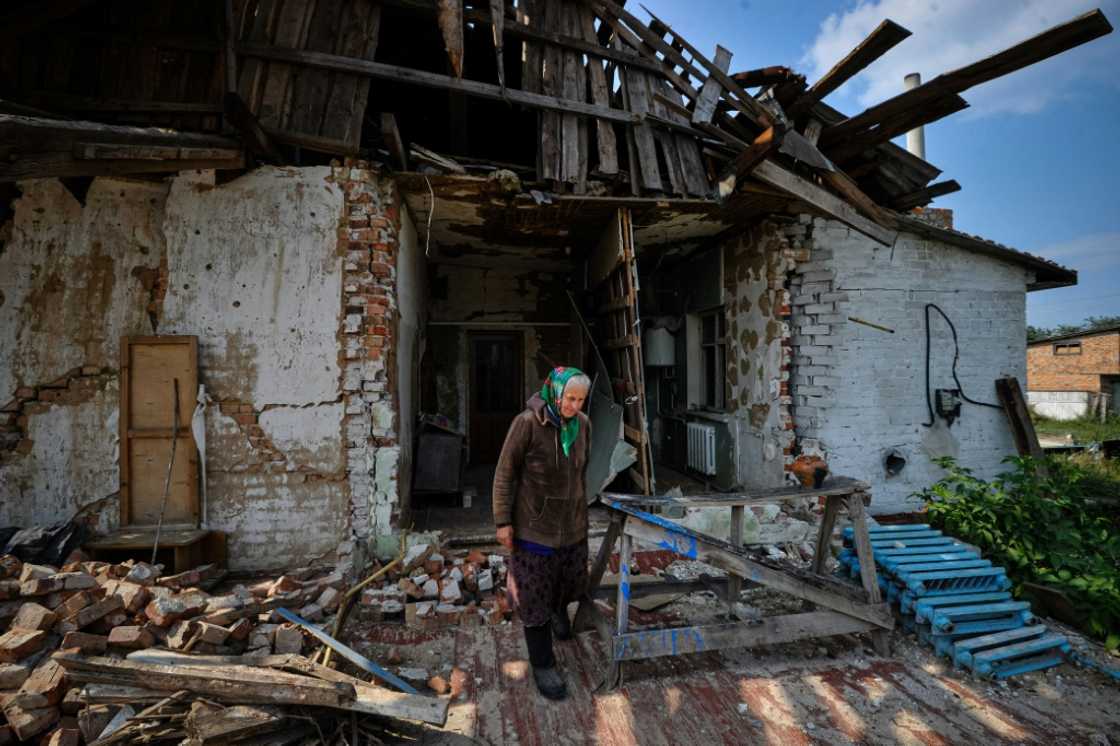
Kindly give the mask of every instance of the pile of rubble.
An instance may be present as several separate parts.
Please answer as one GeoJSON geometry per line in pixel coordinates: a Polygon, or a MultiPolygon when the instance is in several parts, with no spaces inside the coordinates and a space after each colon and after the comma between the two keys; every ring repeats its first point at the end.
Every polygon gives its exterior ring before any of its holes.
{"type": "Polygon", "coordinates": [[[403,619],[408,625],[429,628],[454,625],[477,626],[502,623],[510,614],[504,591],[506,564],[504,555],[487,555],[476,549],[462,557],[452,558],[444,555],[431,543],[413,545],[407,550],[401,563],[388,572],[384,580],[372,584],[361,593],[360,602],[363,617],[373,621],[403,619]]]}
{"type": "MultiPolygon", "coordinates": [[[[340,570],[318,575],[307,568],[212,595],[203,588],[213,588],[226,573],[211,565],[164,577],[160,566],[131,561],[116,564],[86,560],[77,552],[62,568],[26,563],[11,555],[0,558],[0,745],[35,738],[51,746],[192,738],[198,742],[268,731],[295,715],[291,707],[314,706],[432,722],[446,716],[446,701],[389,690],[316,664],[300,654],[319,644],[299,625],[285,622],[278,609],[294,610],[305,622],[329,623],[340,607],[347,583],[340,570]]],[[[457,608],[461,619],[473,605],[478,617],[494,607],[476,595],[492,585],[496,561],[464,560],[437,565],[438,554],[428,546],[397,571],[387,572],[383,587],[366,589],[363,607],[385,617],[402,616],[405,607],[457,608]],[[440,602],[404,602],[418,592],[421,598],[434,587],[440,602]]],[[[429,610],[414,608],[416,619],[427,619],[429,610]]]]}

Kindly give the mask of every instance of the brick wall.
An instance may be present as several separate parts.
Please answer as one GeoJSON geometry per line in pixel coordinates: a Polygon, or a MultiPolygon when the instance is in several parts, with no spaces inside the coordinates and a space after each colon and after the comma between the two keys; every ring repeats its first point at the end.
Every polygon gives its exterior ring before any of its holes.
{"type": "MultiPolygon", "coordinates": [[[[952,318],[960,341],[959,376],[966,394],[979,401],[995,403],[994,379],[1007,375],[1025,377],[1025,270],[1017,266],[903,233],[893,247],[884,247],[834,221],[815,219],[804,224],[810,246],[809,261],[799,262],[791,286],[794,365],[792,387],[796,433],[801,451],[824,453],[834,472],[871,482],[874,513],[910,511],[920,504],[909,495],[937,480],[942,472],[931,460],[936,456],[952,456],[984,478],[1002,470],[1001,460],[1015,451],[1005,417],[1000,410],[964,403],[961,418],[948,429],[939,420],[929,429],[925,390],[925,304],[934,302],[952,318]],[[894,452],[906,459],[907,465],[898,476],[887,475],[884,465],[887,454],[894,452]],[[853,319],[884,326],[893,331],[882,331],[853,319]]],[[[949,327],[933,313],[930,388],[956,388],[951,375],[953,344],[949,327]]]]}
{"type": "Polygon", "coordinates": [[[1080,391],[1094,393],[1102,392],[1102,375],[1120,375],[1120,331],[1060,340],[1060,344],[1080,343],[1080,354],[1055,354],[1055,342],[1044,342],[1030,345],[1027,349],[1027,389],[1034,391],[1080,391]]]}
{"type": "Polygon", "coordinates": [[[805,255],[801,225],[765,221],[725,245],[723,253],[724,300],[727,319],[727,407],[738,421],[737,481],[749,487],[768,487],[783,483],[785,469],[792,461],[794,435],[789,384],[792,344],[788,321],[791,311],[787,281],[798,255],[805,255]]]}

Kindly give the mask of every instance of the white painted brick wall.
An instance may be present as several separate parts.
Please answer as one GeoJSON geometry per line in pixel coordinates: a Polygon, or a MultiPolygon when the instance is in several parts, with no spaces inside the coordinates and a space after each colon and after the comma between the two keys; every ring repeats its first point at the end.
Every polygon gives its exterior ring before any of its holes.
{"type": "MultiPolygon", "coordinates": [[[[794,308],[795,346],[795,423],[802,448],[817,446],[828,456],[833,472],[871,481],[874,514],[910,511],[921,503],[909,496],[940,478],[942,470],[931,461],[930,452],[956,451],[960,462],[985,478],[1003,470],[1002,459],[1016,452],[1003,411],[964,403],[961,417],[948,431],[948,440],[938,448],[929,428],[923,427],[928,418],[925,395],[925,305],[932,302],[942,308],[955,324],[960,342],[958,374],[965,393],[973,399],[995,403],[994,379],[1009,375],[1025,380],[1025,270],[1018,266],[904,233],[893,247],[883,247],[835,222],[813,220],[811,271],[802,274],[794,308]],[[887,476],[883,459],[894,448],[908,460],[899,476],[887,476]],[[851,316],[894,329],[892,334],[847,320],[851,316]],[[824,265],[836,275],[831,287],[820,288],[824,265]]],[[[953,347],[950,329],[935,311],[931,311],[932,344],[930,388],[956,388],[951,375],[953,347]]]]}

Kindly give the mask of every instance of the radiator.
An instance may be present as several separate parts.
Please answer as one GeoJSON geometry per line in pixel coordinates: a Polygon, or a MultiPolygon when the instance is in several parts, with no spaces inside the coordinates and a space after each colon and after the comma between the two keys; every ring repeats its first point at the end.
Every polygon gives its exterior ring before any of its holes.
{"type": "Polygon", "coordinates": [[[715,435],[716,431],[714,426],[695,423],[688,423],[687,428],[688,457],[687,462],[689,468],[706,475],[716,475],[715,445],[715,435]]]}

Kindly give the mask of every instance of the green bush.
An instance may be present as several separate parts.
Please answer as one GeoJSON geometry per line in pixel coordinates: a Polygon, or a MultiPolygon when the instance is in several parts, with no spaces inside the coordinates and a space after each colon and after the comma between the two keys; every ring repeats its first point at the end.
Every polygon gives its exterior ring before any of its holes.
{"type": "Polygon", "coordinates": [[[979,546],[993,563],[1005,567],[1018,595],[1024,582],[1040,583],[1063,591],[1075,605],[1086,632],[1104,641],[1109,650],[1120,648],[1120,532],[1115,507],[1087,499],[1087,468],[1069,459],[1049,458],[1042,464],[1024,456],[1006,459],[1013,469],[987,482],[976,477],[949,457],[937,461],[949,473],[941,480],[917,495],[927,500],[930,522],[957,538],[979,546]]]}

